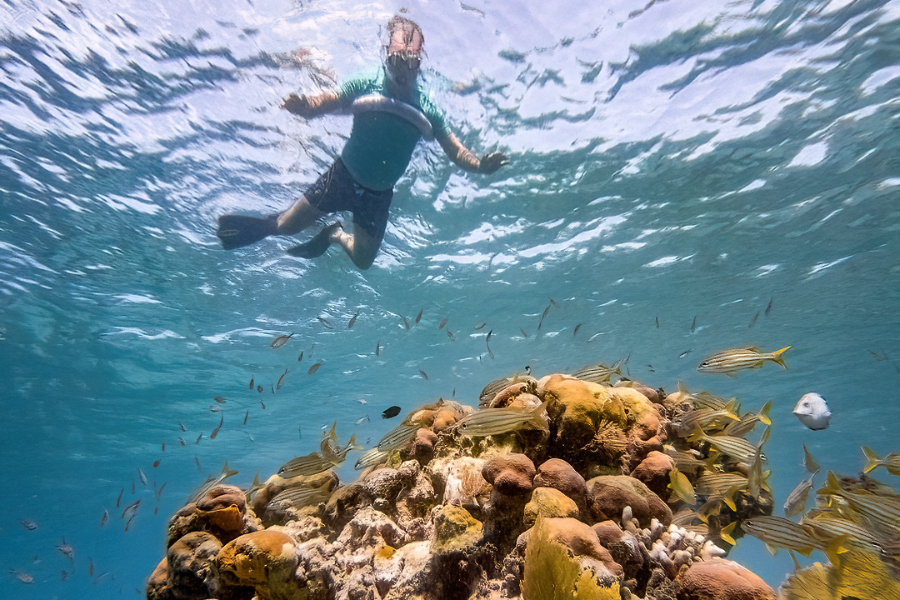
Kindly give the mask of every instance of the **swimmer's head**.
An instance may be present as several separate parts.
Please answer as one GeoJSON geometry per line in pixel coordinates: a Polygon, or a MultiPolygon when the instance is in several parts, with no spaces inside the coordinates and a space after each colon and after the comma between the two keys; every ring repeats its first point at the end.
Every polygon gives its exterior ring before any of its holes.
{"type": "Polygon", "coordinates": [[[388,22],[388,42],[386,48],[385,68],[388,76],[397,84],[404,85],[412,83],[418,74],[421,63],[424,40],[424,36],[419,25],[413,21],[397,15],[388,22]]]}

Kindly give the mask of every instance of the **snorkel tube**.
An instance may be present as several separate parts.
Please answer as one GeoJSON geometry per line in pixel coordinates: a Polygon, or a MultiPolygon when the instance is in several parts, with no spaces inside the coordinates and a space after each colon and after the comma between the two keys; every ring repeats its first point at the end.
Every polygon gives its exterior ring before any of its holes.
{"type": "Polygon", "coordinates": [[[386,112],[401,117],[417,128],[425,139],[430,141],[434,139],[432,124],[420,110],[406,103],[378,94],[371,94],[355,99],[351,105],[350,112],[355,115],[366,112],[375,111],[386,112]]]}

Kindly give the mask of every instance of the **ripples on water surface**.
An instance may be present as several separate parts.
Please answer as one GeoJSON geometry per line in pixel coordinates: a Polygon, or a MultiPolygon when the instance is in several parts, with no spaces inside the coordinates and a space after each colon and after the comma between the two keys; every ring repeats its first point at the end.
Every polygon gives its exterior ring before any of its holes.
{"type": "MultiPolygon", "coordinates": [[[[215,217],[229,210],[258,214],[282,209],[329,164],[349,133],[349,118],[330,117],[306,123],[277,108],[284,94],[325,88],[378,61],[379,28],[403,5],[348,2],[3,2],[0,6],[0,325],[4,398],[1,568],[28,571],[36,581],[24,586],[11,575],[0,578],[0,595],[9,598],[119,597],[135,593],[162,555],[164,522],[198,483],[228,460],[243,484],[316,447],[320,429],[337,418],[339,435],[375,440],[393,423],[375,417],[393,403],[408,409],[442,395],[473,403],[485,382],[529,366],[539,375],[630,355],[630,375],[671,391],[677,381],[741,399],[748,408],[775,401],[770,456],[777,507],[802,476],[802,442],[825,467],[853,474],[862,464],[859,444],[896,452],[900,353],[898,94],[900,90],[900,2],[697,2],[558,3],[438,2],[405,4],[426,31],[427,82],[463,140],[480,152],[501,149],[513,163],[492,177],[468,176],[453,168],[435,146],[421,146],[397,189],[385,245],[373,269],[360,274],[337,249],[312,264],[288,258],[284,238],[227,254],[212,233],[215,217]],[[698,361],[715,349],[753,343],[770,350],[792,344],[786,373],[773,366],[732,378],[696,373],[698,361]],[[809,432],[789,412],[808,390],[825,395],[835,416],[827,431],[809,432]],[[138,514],[127,533],[114,503],[124,486],[123,504],[142,498],[138,514]],[[193,442],[219,424],[213,396],[228,398],[218,439],[193,442]],[[53,548],[64,539],[75,549],[74,574],[68,560],[53,548]],[[278,351],[268,347],[274,335],[298,334],[278,351]],[[402,323],[424,308],[422,323],[406,331],[402,323]],[[536,329],[549,297],[559,304],[536,329]],[[491,329],[494,360],[485,354],[484,334],[491,329]],[[267,388],[290,368],[275,396],[267,388]],[[39,529],[27,532],[19,519],[34,520],[39,529]],[[158,504],[151,487],[167,484],[158,504]],[[437,326],[447,317],[453,340],[437,326]],[[251,376],[267,390],[248,391],[251,376]]],[[[769,557],[756,540],[745,539],[732,555],[776,586],[791,567],[788,556],[769,557]]]]}

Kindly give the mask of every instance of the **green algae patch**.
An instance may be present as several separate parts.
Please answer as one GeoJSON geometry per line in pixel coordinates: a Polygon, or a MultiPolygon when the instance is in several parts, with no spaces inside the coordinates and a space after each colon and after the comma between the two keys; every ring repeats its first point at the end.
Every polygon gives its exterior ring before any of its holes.
{"type": "Polygon", "coordinates": [[[435,518],[435,535],[432,552],[438,555],[444,555],[462,552],[471,552],[480,541],[483,534],[483,527],[481,522],[477,520],[464,508],[452,505],[445,505],[438,512],[435,518]]]}

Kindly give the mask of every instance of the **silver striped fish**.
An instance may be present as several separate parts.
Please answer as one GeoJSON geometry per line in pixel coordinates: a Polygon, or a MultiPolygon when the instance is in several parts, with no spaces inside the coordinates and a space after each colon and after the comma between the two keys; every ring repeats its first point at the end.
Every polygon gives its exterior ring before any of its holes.
{"type": "Polygon", "coordinates": [[[574,372],[572,376],[578,379],[603,385],[608,384],[613,374],[621,375],[621,370],[624,363],[624,359],[620,359],[611,368],[601,363],[591,366],[585,367],[574,372]]]}
{"type": "Polygon", "coordinates": [[[416,433],[420,427],[418,424],[412,424],[402,423],[390,431],[378,442],[377,449],[383,451],[390,451],[404,446],[416,437],[416,433]]]}
{"type": "Polygon", "coordinates": [[[707,497],[714,496],[724,496],[730,491],[734,489],[746,489],[749,479],[737,473],[705,473],[696,481],[695,490],[698,495],[707,497]]]}
{"type": "Polygon", "coordinates": [[[266,506],[267,509],[282,507],[288,507],[299,508],[316,504],[327,501],[330,497],[335,482],[332,480],[327,482],[318,488],[304,487],[294,487],[286,489],[275,496],[266,506]]]}
{"type": "Polygon", "coordinates": [[[328,470],[334,466],[333,462],[323,457],[318,452],[314,452],[302,457],[298,457],[291,460],[281,466],[277,474],[283,478],[288,479],[298,476],[310,476],[328,470]]]}
{"type": "Polygon", "coordinates": [[[536,386],[537,380],[530,376],[524,376],[516,375],[516,376],[495,380],[487,384],[479,396],[479,408],[488,407],[496,395],[511,385],[516,383],[533,382],[536,386]]]}
{"type": "Polygon", "coordinates": [[[376,448],[372,448],[364,453],[357,461],[354,468],[357,470],[380,464],[386,460],[390,453],[390,451],[383,451],[376,448]]]}
{"type": "Polygon", "coordinates": [[[738,409],[736,399],[720,409],[703,408],[691,410],[681,415],[680,420],[675,426],[677,432],[680,437],[686,437],[695,431],[695,427],[698,426],[705,430],[709,428],[722,428],[727,422],[740,420],[736,413],[738,409]]]}
{"type": "Polygon", "coordinates": [[[542,415],[546,406],[542,404],[532,411],[525,411],[502,408],[488,408],[477,411],[467,416],[457,423],[458,431],[464,435],[477,436],[498,435],[526,427],[548,431],[548,426],[542,415]]]}
{"type": "Polygon", "coordinates": [[[677,468],[683,472],[695,472],[705,470],[712,470],[715,462],[715,457],[710,457],[706,459],[699,458],[697,451],[680,451],[670,445],[664,445],[664,453],[672,458],[677,468]]]}
{"type": "Polygon", "coordinates": [[[772,361],[786,369],[782,354],[792,347],[789,346],[768,354],[755,347],[740,349],[731,349],[718,352],[704,360],[698,367],[698,371],[704,373],[724,373],[733,377],[737,371],[749,369],[761,368],[766,361],[772,361]]]}
{"type": "Polygon", "coordinates": [[[217,478],[208,478],[204,484],[193,492],[188,499],[187,504],[195,503],[214,487],[229,478],[239,473],[237,471],[229,469],[228,462],[226,461],[220,474],[217,478]]]}
{"type": "Polygon", "coordinates": [[[783,506],[786,517],[791,518],[802,513],[805,509],[809,493],[813,486],[813,481],[814,475],[810,475],[809,477],[800,482],[796,488],[790,493],[783,506]]]}
{"type": "Polygon", "coordinates": [[[864,526],[841,516],[831,511],[812,510],[803,520],[802,524],[806,526],[816,535],[827,542],[835,538],[846,535],[849,539],[863,544],[880,548],[881,544],[879,539],[864,526]]]}

